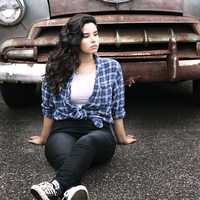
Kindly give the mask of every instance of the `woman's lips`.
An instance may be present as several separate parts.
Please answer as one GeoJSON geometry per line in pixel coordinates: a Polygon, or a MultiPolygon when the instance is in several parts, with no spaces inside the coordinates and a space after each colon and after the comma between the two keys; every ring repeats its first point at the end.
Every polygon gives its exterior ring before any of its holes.
{"type": "Polygon", "coordinates": [[[92,45],[91,48],[94,49],[95,47],[95,49],[99,47],[96,45],[92,45]]]}

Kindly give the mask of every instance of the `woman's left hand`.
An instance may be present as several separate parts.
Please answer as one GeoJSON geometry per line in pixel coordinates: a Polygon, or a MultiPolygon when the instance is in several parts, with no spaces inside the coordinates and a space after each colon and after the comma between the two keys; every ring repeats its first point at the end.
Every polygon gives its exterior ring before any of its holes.
{"type": "Polygon", "coordinates": [[[127,145],[125,144],[130,144],[136,142],[137,141],[134,135],[131,135],[129,134],[125,136],[124,141],[123,141],[120,143],[127,145]]]}

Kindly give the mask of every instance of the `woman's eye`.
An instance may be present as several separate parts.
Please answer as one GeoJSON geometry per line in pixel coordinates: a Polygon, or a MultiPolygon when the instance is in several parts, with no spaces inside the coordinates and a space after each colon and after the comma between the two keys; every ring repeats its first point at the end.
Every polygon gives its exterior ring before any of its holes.
{"type": "MultiPolygon", "coordinates": [[[[89,38],[89,37],[93,35],[91,34],[92,35],[88,34],[83,34],[83,38],[89,38]]],[[[94,37],[98,36],[98,32],[96,32],[92,34],[94,35],[92,36],[96,36],[94,37]]]]}
{"type": "Polygon", "coordinates": [[[88,35],[83,35],[83,38],[88,38],[90,36],[88,35]]]}

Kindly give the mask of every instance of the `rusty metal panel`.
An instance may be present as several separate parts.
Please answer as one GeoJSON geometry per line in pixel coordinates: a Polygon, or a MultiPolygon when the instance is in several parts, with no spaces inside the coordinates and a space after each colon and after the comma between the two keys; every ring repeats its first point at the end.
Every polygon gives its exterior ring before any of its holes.
{"type": "Polygon", "coordinates": [[[161,0],[135,0],[125,1],[120,3],[120,1],[115,1],[114,3],[108,2],[103,1],[105,0],[78,0],[74,1],[68,0],[49,0],[50,7],[51,17],[69,14],[73,14],[82,12],[87,13],[98,12],[125,11],[152,11],[167,12],[171,12],[182,13],[183,11],[183,6],[184,0],[175,0],[171,1],[161,0]]]}
{"type": "MultiPolygon", "coordinates": [[[[167,62],[162,61],[158,62],[154,62],[139,62],[135,63],[131,62],[121,62],[122,67],[123,71],[125,84],[128,85],[130,79],[136,77],[140,77],[137,82],[158,82],[169,81],[167,62]]],[[[186,80],[192,80],[199,79],[200,75],[200,60],[196,60],[196,62],[193,61],[195,60],[188,60],[186,61],[179,61],[177,69],[177,75],[175,79],[175,81],[186,80]]]]}
{"type": "MultiPolygon", "coordinates": [[[[118,14],[115,14],[111,15],[100,15],[94,16],[96,19],[98,24],[143,24],[152,23],[157,24],[155,23],[160,23],[167,24],[165,23],[177,24],[181,23],[188,24],[195,24],[198,26],[199,21],[195,18],[190,16],[182,16],[156,15],[138,15],[126,14],[122,15],[118,14]]],[[[44,27],[53,27],[62,26],[70,19],[68,18],[58,18],[56,19],[44,20],[40,22],[35,23],[31,29],[28,37],[32,37],[29,35],[33,34],[32,31],[37,28],[44,27]]],[[[199,32],[200,34],[200,30],[199,28],[199,32]]]]}
{"type": "MultiPolygon", "coordinates": [[[[170,35],[169,33],[169,29],[163,30],[157,28],[157,30],[151,30],[147,29],[139,30],[126,29],[122,30],[118,29],[112,30],[107,30],[100,32],[100,43],[103,44],[116,44],[116,46],[120,46],[122,44],[141,44],[147,45],[150,43],[159,43],[159,44],[163,43],[167,43],[169,40],[170,35]]],[[[183,32],[178,32],[178,29],[176,32],[176,38],[178,42],[193,42],[200,41],[200,36],[196,34],[192,33],[183,32]]]]}

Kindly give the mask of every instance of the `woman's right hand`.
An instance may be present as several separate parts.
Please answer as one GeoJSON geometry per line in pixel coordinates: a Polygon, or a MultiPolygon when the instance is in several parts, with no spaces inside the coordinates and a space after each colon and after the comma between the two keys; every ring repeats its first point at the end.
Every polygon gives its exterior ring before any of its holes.
{"type": "Polygon", "coordinates": [[[39,136],[31,136],[29,140],[27,141],[30,143],[38,145],[42,145],[45,144],[46,141],[43,137],[39,136]]]}
{"type": "Polygon", "coordinates": [[[33,136],[29,137],[31,138],[27,141],[33,144],[40,145],[41,145],[45,144],[48,137],[50,133],[53,122],[53,119],[47,118],[49,117],[44,117],[43,121],[43,125],[42,130],[41,129],[40,135],[33,136]]]}

